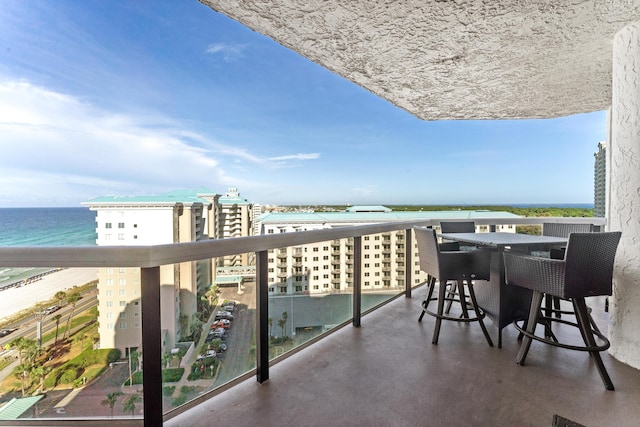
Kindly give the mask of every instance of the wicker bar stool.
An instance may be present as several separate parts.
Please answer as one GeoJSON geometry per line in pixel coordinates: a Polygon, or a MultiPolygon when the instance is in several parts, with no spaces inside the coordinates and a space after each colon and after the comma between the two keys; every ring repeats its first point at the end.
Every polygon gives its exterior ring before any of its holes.
{"type": "MultiPolygon", "coordinates": [[[[547,236],[560,237],[564,237],[568,238],[570,233],[582,233],[593,232],[593,228],[592,224],[584,223],[542,223],[542,235],[547,236]]],[[[564,314],[576,314],[572,311],[562,310],[561,307],[560,298],[556,296],[546,295],[544,300],[546,316],[550,316],[552,312],[558,319],[564,314]]],[[[552,248],[549,253],[551,259],[564,259],[566,247],[562,247],[560,248],[552,248]]]]}
{"type": "Polygon", "coordinates": [[[524,365],[532,340],[567,349],[589,352],[596,364],[600,375],[606,388],[613,391],[614,386],[607,372],[599,353],[609,348],[610,344],[608,340],[598,329],[593,327],[585,301],[585,297],[611,295],[614,259],[621,236],[621,232],[607,232],[603,233],[570,233],[564,260],[549,259],[504,252],[506,283],[531,289],[533,293],[529,316],[525,328],[515,323],[516,328],[524,335],[516,360],[519,365],[524,365]],[[578,327],[585,346],[564,344],[535,334],[536,324],[541,321],[544,323],[553,321],[578,327]],[[576,322],[543,315],[540,309],[545,294],[567,299],[572,302],[576,316],[576,322]],[[601,343],[596,343],[596,336],[601,343]]]}
{"type": "Polygon", "coordinates": [[[488,280],[490,269],[490,252],[481,250],[473,251],[441,251],[437,241],[436,233],[433,229],[422,227],[414,227],[415,234],[419,252],[420,269],[429,275],[427,296],[422,303],[422,312],[417,320],[422,321],[424,314],[428,314],[436,318],[432,343],[437,345],[442,320],[448,320],[460,322],[478,322],[489,345],[493,347],[493,343],[488,333],[483,321],[485,314],[478,306],[473,286],[473,279],[488,280]],[[453,317],[444,312],[445,302],[454,300],[460,304],[462,312],[461,317],[453,317]],[[457,292],[447,292],[449,281],[457,283],[457,292]],[[432,311],[428,308],[430,301],[437,301],[437,311],[432,311]],[[436,281],[439,281],[438,296],[433,296],[436,281]],[[474,317],[469,317],[469,310],[474,310],[474,317]],[[468,300],[465,290],[465,282],[468,293],[468,300]]]}

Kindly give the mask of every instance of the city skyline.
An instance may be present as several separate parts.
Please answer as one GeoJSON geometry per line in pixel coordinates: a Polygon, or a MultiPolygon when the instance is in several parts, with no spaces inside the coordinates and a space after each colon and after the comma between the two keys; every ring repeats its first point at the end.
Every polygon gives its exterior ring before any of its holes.
{"type": "Polygon", "coordinates": [[[360,204],[456,204],[593,203],[594,152],[606,137],[606,113],[602,111],[549,120],[455,121],[424,122],[378,97],[195,1],[187,2],[154,1],[153,8],[143,2],[61,2],[7,0],[0,10],[0,137],[2,148],[0,159],[0,207],[79,206],[82,201],[106,195],[154,195],[177,189],[209,188],[222,194],[232,186],[253,203],[333,205],[360,204]]]}

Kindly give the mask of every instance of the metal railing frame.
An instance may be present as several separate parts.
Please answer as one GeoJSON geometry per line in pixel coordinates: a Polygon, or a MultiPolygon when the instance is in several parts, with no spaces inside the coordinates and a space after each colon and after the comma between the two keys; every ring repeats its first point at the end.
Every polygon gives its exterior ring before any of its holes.
{"type": "MultiPolygon", "coordinates": [[[[0,267],[54,267],[58,268],[91,267],[141,267],[142,348],[145,359],[143,366],[143,419],[133,420],[129,418],[125,423],[133,425],[157,426],[194,405],[188,403],[164,415],[162,405],[162,383],[160,307],[160,266],[251,252],[256,252],[256,334],[256,380],[261,383],[269,379],[268,284],[268,250],[347,238],[353,238],[353,327],[361,326],[361,278],[362,236],[404,230],[406,235],[406,273],[404,293],[407,298],[411,298],[412,269],[413,257],[411,229],[415,226],[439,226],[440,219],[383,223],[299,232],[148,246],[42,247],[0,247],[0,267]],[[159,357],[148,357],[156,353],[159,357]]],[[[476,225],[489,225],[492,232],[497,224],[536,225],[545,222],[588,223],[602,228],[606,223],[605,218],[565,218],[551,217],[539,218],[526,217],[522,218],[492,218],[474,219],[476,225]]],[[[48,419],[13,419],[10,424],[0,421],[0,425],[104,425],[113,423],[113,419],[48,419]]]]}

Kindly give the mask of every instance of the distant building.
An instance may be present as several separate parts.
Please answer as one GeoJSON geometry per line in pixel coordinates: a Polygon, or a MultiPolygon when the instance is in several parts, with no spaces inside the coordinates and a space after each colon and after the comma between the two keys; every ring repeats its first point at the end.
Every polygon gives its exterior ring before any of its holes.
{"type": "MultiPolygon", "coordinates": [[[[97,246],[129,246],[152,245],[198,241],[210,238],[211,228],[207,225],[212,224],[215,211],[215,201],[219,196],[206,190],[194,191],[177,191],[157,196],[105,196],[86,201],[84,205],[97,212],[96,219],[97,246]]],[[[125,354],[129,349],[140,347],[141,340],[140,268],[126,268],[110,267],[99,269],[98,277],[99,329],[101,348],[118,348],[125,354]]],[[[197,291],[209,287],[212,281],[211,260],[160,266],[161,294],[161,321],[164,351],[172,348],[188,331],[192,318],[197,310],[197,291]]]]}
{"type": "MultiPolygon", "coordinates": [[[[354,279],[353,272],[354,252],[353,239],[341,239],[313,244],[270,250],[268,254],[268,273],[269,295],[318,294],[347,291],[352,288],[354,279]]],[[[515,232],[515,226],[509,224],[509,219],[519,216],[505,212],[469,211],[394,211],[384,206],[353,206],[342,212],[279,212],[265,213],[258,218],[260,234],[274,234],[388,222],[428,219],[467,219],[472,220],[487,217],[504,217],[504,225],[496,226],[496,231],[515,232]]],[[[362,292],[404,288],[407,269],[411,269],[415,285],[424,282],[427,278],[420,270],[417,256],[413,258],[413,265],[406,265],[405,231],[399,231],[366,236],[362,237],[362,292]]],[[[489,226],[476,226],[476,232],[489,232],[489,226]]],[[[417,247],[414,243],[413,253],[417,255],[417,247]]]]}
{"type": "Polygon", "coordinates": [[[606,154],[606,144],[603,142],[598,142],[598,152],[594,153],[595,160],[594,165],[594,217],[606,217],[606,171],[607,167],[606,154]]]}

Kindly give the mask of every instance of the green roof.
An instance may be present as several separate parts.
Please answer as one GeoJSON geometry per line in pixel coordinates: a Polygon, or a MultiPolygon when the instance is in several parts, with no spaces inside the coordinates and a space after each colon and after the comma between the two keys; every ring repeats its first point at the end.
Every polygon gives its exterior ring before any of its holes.
{"type": "Polygon", "coordinates": [[[111,204],[128,204],[132,205],[141,204],[165,204],[172,205],[176,203],[202,203],[206,205],[211,203],[197,195],[213,194],[209,189],[200,189],[198,190],[176,190],[164,194],[158,195],[128,196],[122,196],[110,195],[94,198],[82,203],[84,205],[111,204]]]}
{"type": "Polygon", "coordinates": [[[45,396],[42,395],[35,396],[22,398],[14,398],[5,404],[4,406],[0,407],[0,420],[14,420],[20,417],[23,413],[27,411],[41,399],[45,396]]]}

